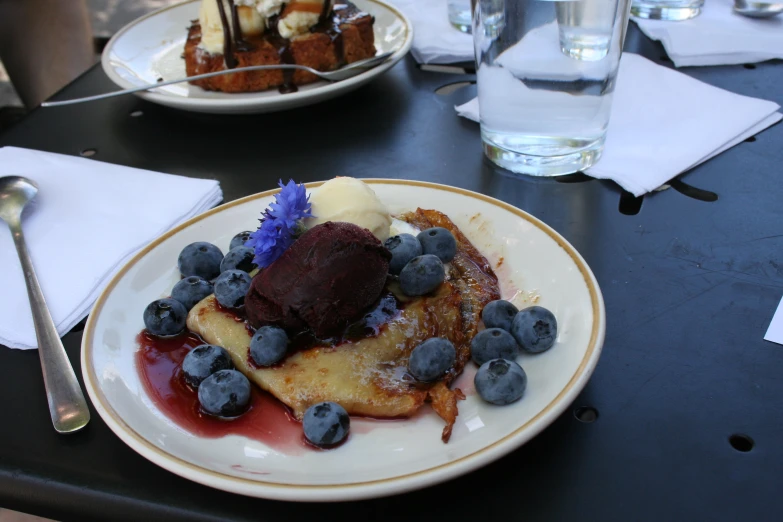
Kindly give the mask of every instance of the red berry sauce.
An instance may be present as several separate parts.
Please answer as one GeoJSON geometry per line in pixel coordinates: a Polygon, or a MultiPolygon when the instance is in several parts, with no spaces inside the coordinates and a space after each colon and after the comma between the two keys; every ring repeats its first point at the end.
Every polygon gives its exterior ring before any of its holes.
{"type": "Polygon", "coordinates": [[[225,419],[212,416],[201,411],[196,390],[185,383],[181,373],[181,364],[186,354],[193,348],[205,342],[197,335],[187,332],[172,338],[159,338],[142,331],[137,338],[139,349],[136,353],[136,362],[145,390],[159,410],[180,427],[200,437],[217,438],[229,435],[238,435],[259,441],[273,449],[287,453],[299,453],[310,446],[304,440],[301,424],[295,420],[287,408],[277,399],[253,386],[249,409],[237,418],[225,419]]]}

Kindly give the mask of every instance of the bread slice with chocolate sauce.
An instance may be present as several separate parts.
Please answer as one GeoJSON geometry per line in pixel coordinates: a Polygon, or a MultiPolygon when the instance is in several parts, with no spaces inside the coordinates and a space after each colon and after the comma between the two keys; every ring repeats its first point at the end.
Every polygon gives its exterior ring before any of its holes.
{"type": "MultiPolygon", "coordinates": [[[[243,36],[240,44],[231,46],[229,50],[236,62],[236,67],[293,63],[310,67],[320,71],[334,70],[350,63],[375,56],[374,35],[373,31],[374,17],[361,11],[349,2],[341,2],[335,8],[327,22],[314,27],[311,32],[288,39],[283,38],[273,29],[259,36],[243,36]]],[[[320,79],[308,71],[294,71],[272,70],[242,72],[189,82],[206,90],[229,92],[248,92],[261,91],[277,87],[283,92],[295,91],[297,85],[304,85],[320,79]]],[[[196,19],[189,29],[184,55],[187,75],[192,76],[227,69],[224,54],[212,54],[200,47],[201,37],[201,27],[196,19]]]]}

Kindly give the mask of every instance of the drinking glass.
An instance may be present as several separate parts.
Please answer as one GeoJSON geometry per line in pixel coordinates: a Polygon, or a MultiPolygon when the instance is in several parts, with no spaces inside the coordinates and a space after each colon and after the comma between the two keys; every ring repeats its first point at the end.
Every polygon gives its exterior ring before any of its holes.
{"type": "Polygon", "coordinates": [[[461,31],[471,34],[472,4],[475,0],[447,0],[448,12],[448,17],[450,22],[453,26],[461,31]]]}
{"type": "Polygon", "coordinates": [[[573,0],[566,2],[546,0],[478,0],[474,13],[473,32],[477,65],[477,81],[483,150],[491,161],[513,172],[537,176],[553,176],[571,173],[588,168],[600,158],[610,115],[613,93],[629,14],[630,0],[573,0]],[[567,45],[562,44],[565,33],[567,45]]]}
{"type": "Polygon", "coordinates": [[[679,21],[690,19],[700,14],[704,0],[633,0],[631,10],[631,14],[638,17],[658,20],[679,21]]]}
{"type": "Polygon", "coordinates": [[[574,58],[585,60],[600,60],[607,54],[619,3],[612,1],[568,0],[570,1],[554,1],[561,48],[562,52],[574,58]]]}

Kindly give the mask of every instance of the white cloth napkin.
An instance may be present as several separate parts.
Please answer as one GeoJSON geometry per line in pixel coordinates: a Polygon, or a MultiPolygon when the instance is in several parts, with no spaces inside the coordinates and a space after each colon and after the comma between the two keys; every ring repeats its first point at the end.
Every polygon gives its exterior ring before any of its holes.
{"type": "Polygon", "coordinates": [[[732,9],[733,0],[706,0],[701,14],[690,20],[675,22],[632,18],[643,32],[652,39],[661,41],[668,55],[677,67],[754,63],[777,58],[783,58],[783,16],[764,19],[753,19],[734,13],[732,9]]]}
{"type": "Polygon", "coordinates": [[[427,64],[443,64],[459,62],[474,61],[473,39],[471,35],[464,33],[453,27],[448,21],[447,0],[389,0],[395,5],[410,19],[414,27],[414,36],[411,52],[418,63],[427,64]]]}
{"type": "Polygon", "coordinates": [[[774,314],[770,325],[764,337],[765,340],[777,343],[783,345],[783,300],[782,298],[774,314]]]}
{"type": "MultiPolygon", "coordinates": [[[[93,160],[12,147],[0,148],[0,176],[20,175],[35,181],[39,188],[38,194],[24,214],[22,224],[30,254],[46,300],[59,334],[63,335],[86,316],[108,280],[130,256],[152,240],[177,224],[214,206],[223,199],[218,181],[195,179],[114,165],[93,160]]],[[[21,349],[35,348],[37,344],[22,272],[8,228],[0,231],[0,285],[3,290],[0,302],[0,344],[21,349]]]]}
{"type": "MultiPolygon", "coordinates": [[[[624,52],[620,65],[604,152],[598,163],[584,172],[588,175],[603,179],[611,179],[636,196],[652,191],[677,175],[695,166],[779,121],[783,116],[777,111],[781,107],[773,102],[738,95],[706,84],[681,73],[658,65],[638,55],[624,52]]],[[[478,100],[474,99],[456,108],[459,115],[478,122],[479,116],[478,100]]]]}

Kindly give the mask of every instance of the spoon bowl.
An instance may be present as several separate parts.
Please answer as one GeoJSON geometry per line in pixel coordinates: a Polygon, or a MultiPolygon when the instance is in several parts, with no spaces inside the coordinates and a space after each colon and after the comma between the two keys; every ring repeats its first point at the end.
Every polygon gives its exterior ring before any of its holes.
{"type": "Polygon", "coordinates": [[[741,0],[736,0],[733,9],[736,13],[747,17],[760,19],[773,17],[783,12],[783,3],[777,2],[779,3],[760,2],[741,0]]]}
{"type": "Polygon", "coordinates": [[[26,204],[34,198],[38,191],[37,185],[32,181],[26,178],[19,176],[9,176],[0,178],[0,219],[7,222],[20,217],[22,211],[26,204]]]}

